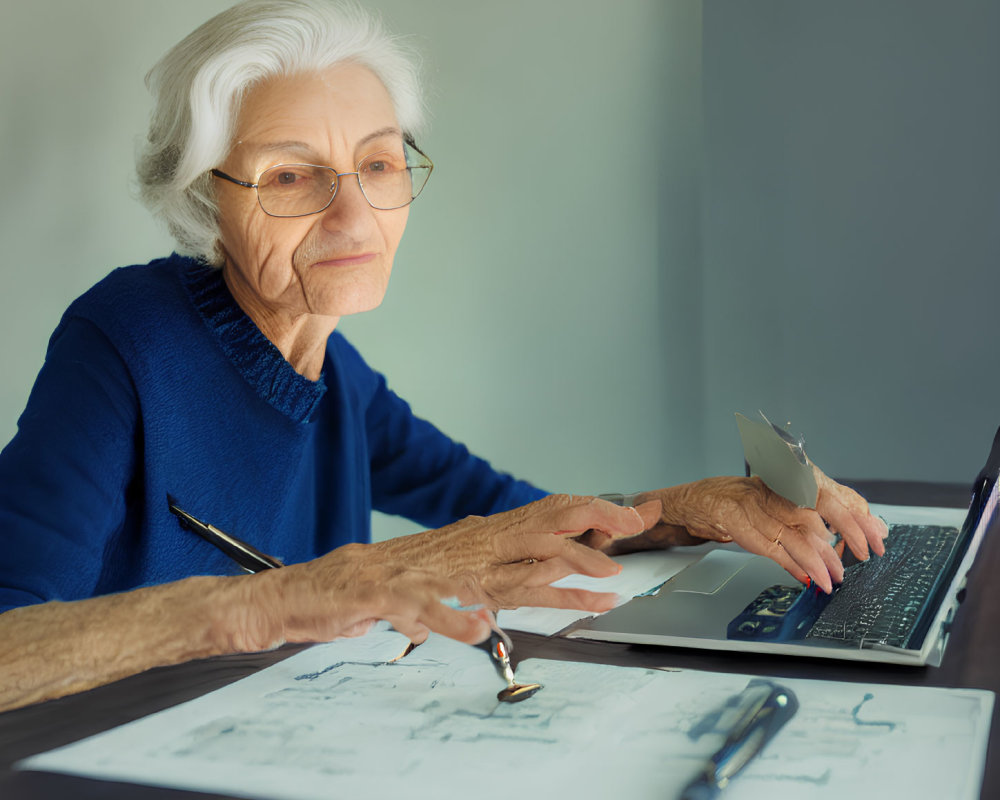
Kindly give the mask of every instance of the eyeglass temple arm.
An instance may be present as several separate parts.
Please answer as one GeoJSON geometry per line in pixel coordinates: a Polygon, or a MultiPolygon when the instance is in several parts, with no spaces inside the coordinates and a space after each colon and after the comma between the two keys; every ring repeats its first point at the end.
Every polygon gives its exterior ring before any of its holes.
{"type": "Polygon", "coordinates": [[[425,158],[429,158],[416,144],[412,136],[408,133],[403,136],[405,144],[406,144],[425,158]]]}
{"type": "Polygon", "coordinates": [[[209,171],[210,173],[215,176],[226,180],[238,185],[248,188],[257,188],[257,184],[241,181],[225,173],[218,169],[214,168],[209,171]]]}

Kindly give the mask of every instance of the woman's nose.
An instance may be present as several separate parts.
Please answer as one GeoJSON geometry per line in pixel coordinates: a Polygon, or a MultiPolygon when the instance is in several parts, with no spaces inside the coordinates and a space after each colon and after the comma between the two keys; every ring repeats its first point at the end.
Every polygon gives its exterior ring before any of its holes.
{"type": "Polygon", "coordinates": [[[374,223],[374,210],[368,202],[361,189],[357,173],[348,173],[338,176],[338,185],[332,202],[323,212],[323,226],[329,230],[349,233],[357,239],[357,234],[366,232],[374,223]]]}

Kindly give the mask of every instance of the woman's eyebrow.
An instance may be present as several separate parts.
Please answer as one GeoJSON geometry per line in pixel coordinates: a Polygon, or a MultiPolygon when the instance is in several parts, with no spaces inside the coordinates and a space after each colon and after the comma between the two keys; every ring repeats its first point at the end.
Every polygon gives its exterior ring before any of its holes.
{"type": "Polygon", "coordinates": [[[309,156],[316,156],[317,153],[313,147],[307,143],[299,141],[282,141],[257,145],[252,148],[259,152],[263,153],[296,151],[309,156]]]}
{"type": "Polygon", "coordinates": [[[395,136],[401,138],[403,136],[402,132],[399,128],[392,126],[388,126],[375,131],[367,135],[358,141],[357,146],[362,146],[376,139],[388,136],[395,136]]]}
{"type": "MultiPolygon", "coordinates": [[[[287,152],[293,152],[314,160],[320,156],[312,145],[302,141],[294,140],[285,140],[283,141],[273,142],[255,145],[251,144],[250,147],[260,153],[287,152]]],[[[403,133],[398,127],[388,126],[372,132],[361,138],[356,144],[356,148],[362,147],[374,140],[389,136],[394,136],[402,139],[403,133]]]]}

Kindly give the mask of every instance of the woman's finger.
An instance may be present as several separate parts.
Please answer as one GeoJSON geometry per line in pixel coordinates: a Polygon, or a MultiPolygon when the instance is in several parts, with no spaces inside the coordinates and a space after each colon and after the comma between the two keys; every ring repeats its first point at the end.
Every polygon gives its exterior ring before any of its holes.
{"type": "Polygon", "coordinates": [[[887,523],[882,519],[869,513],[862,514],[852,509],[851,514],[863,531],[873,552],[880,556],[885,554],[885,541],[889,533],[887,523]]]}
{"type": "Polygon", "coordinates": [[[814,469],[820,489],[820,498],[819,511],[834,529],[838,531],[852,551],[859,559],[866,560],[868,549],[880,556],[885,552],[884,541],[889,531],[883,521],[871,514],[869,504],[859,493],[848,487],[833,481],[814,465],[814,469]],[[859,552],[862,548],[865,552],[859,552]]]}
{"type": "Polygon", "coordinates": [[[796,510],[790,518],[791,526],[802,532],[806,541],[810,546],[822,559],[826,566],[833,583],[840,584],[843,579],[843,565],[832,548],[833,535],[817,512],[811,509],[801,508],[796,510]]]}
{"type": "Polygon", "coordinates": [[[825,538],[816,542],[814,546],[817,552],[824,561],[831,576],[835,584],[842,584],[844,579],[844,567],[840,557],[829,540],[825,538]]]}
{"type": "Polygon", "coordinates": [[[558,605],[553,607],[582,608],[598,611],[605,610],[607,599],[603,596],[617,597],[613,594],[573,589],[564,591],[562,587],[550,587],[552,583],[570,575],[580,572],[560,555],[544,560],[495,566],[482,580],[482,587],[491,604],[503,607],[517,607],[527,605],[547,605],[543,598],[554,597],[558,605]],[[545,592],[539,594],[537,590],[550,588],[558,589],[555,593],[545,592]]]}
{"type": "Polygon", "coordinates": [[[601,578],[618,575],[623,567],[604,553],[587,547],[573,540],[562,540],[562,549],[554,556],[565,563],[572,573],[601,578]]]}
{"type": "Polygon", "coordinates": [[[781,515],[783,520],[793,532],[782,543],[791,555],[818,585],[828,593],[832,592],[833,584],[843,582],[843,566],[835,556],[830,543],[832,536],[819,514],[811,509],[797,507],[781,515]]]}
{"type": "Polygon", "coordinates": [[[576,570],[563,559],[558,556],[543,560],[533,560],[498,566],[492,570],[487,582],[497,586],[534,588],[550,584],[570,575],[575,574],[576,570]]]}
{"type": "Polygon", "coordinates": [[[407,617],[403,617],[395,615],[390,615],[386,619],[397,632],[407,637],[414,645],[418,645],[424,642],[429,635],[430,631],[428,627],[407,617]]]}
{"type": "Polygon", "coordinates": [[[779,540],[775,542],[775,546],[784,549],[807,575],[829,595],[833,590],[833,577],[824,559],[816,550],[811,540],[811,535],[793,528],[785,527],[779,540]]]}
{"type": "Polygon", "coordinates": [[[859,560],[864,561],[869,558],[869,548],[878,555],[884,555],[884,545],[881,536],[874,536],[874,542],[870,540],[854,515],[834,495],[826,495],[822,500],[819,507],[819,512],[829,525],[831,529],[839,533],[851,551],[859,560]]]}
{"type": "Polygon", "coordinates": [[[547,586],[532,588],[524,588],[511,598],[513,602],[506,601],[502,603],[503,607],[540,607],[584,610],[593,613],[603,613],[615,607],[619,601],[619,596],[614,593],[593,592],[587,590],[547,586]]]}
{"type": "Polygon", "coordinates": [[[832,591],[834,577],[822,556],[817,553],[813,538],[819,535],[817,528],[825,532],[825,528],[815,512],[796,507],[782,499],[781,504],[771,503],[766,509],[760,505],[744,506],[745,523],[737,529],[731,525],[727,526],[735,541],[747,550],[773,559],[787,570],[803,584],[813,580],[828,593],[832,591]]]}
{"type": "Polygon", "coordinates": [[[600,530],[614,537],[631,536],[642,532],[646,528],[642,516],[633,508],[619,506],[599,498],[562,495],[553,495],[529,507],[533,513],[525,521],[530,524],[531,530],[574,535],[590,529],[600,530]]]}
{"type": "Polygon", "coordinates": [[[406,635],[415,643],[422,642],[430,631],[467,643],[477,643],[489,637],[490,627],[488,613],[484,610],[462,611],[451,608],[436,599],[421,605],[414,616],[400,615],[390,615],[386,617],[397,631],[406,635]]]}
{"type": "Polygon", "coordinates": [[[556,536],[550,533],[528,533],[526,534],[511,534],[496,543],[496,547],[502,563],[516,563],[530,560],[543,561],[555,558],[562,558],[574,572],[595,577],[607,577],[618,574],[621,570],[620,566],[604,553],[587,547],[571,539],[556,536]]]}
{"type": "Polygon", "coordinates": [[[739,524],[731,522],[725,523],[727,532],[731,535],[734,542],[747,551],[774,560],[800,582],[804,584],[810,580],[809,574],[780,543],[785,535],[791,531],[790,536],[796,533],[780,522],[762,513],[757,513],[755,523],[746,518],[739,524]],[[766,527],[768,534],[762,532],[766,527]]]}

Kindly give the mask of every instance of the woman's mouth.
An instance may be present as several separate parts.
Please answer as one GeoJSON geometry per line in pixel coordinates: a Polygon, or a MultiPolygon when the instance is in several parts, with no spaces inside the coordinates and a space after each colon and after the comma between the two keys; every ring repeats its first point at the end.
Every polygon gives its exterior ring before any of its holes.
{"type": "Polygon", "coordinates": [[[367,252],[320,260],[313,263],[312,267],[343,267],[359,265],[371,262],[376,258],[376,254],[371,252],[367,252]]]}

